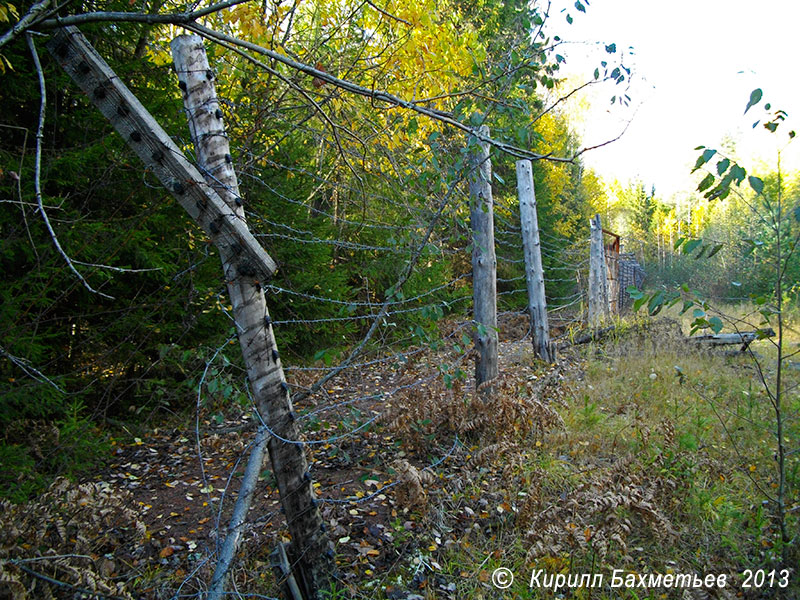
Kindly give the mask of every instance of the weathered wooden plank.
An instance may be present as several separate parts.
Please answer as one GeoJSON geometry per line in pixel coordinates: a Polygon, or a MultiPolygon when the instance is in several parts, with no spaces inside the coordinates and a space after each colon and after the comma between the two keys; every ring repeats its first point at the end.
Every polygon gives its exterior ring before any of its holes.
{"type": "Polygon", "coordinates": [[[555,360],[556,349],[550,341],[545,289],[544,274],[541,256],[541,249],[535,193],[531,161],[527,160],[516,161],[517,188],[520,207],[522,235],[528,297],[528,308],[531,321],[533,347],[537,356],[550,363],[555,360]]]}
{"type": "MultiPolygon", "coordinates": [[[[491,184],[491,168],[489,144],[479,139],[471,156],[471,173],[469,181],[470,199],[470,216],[472,232],[473,303],[474,317],[476,328],[474,335],[478,356],[476,366],[476,387],[498,376],[498,349],[496,304],[496,260],[493,219],[493,200],[491,184]]],[[[484,125],[478,130],[482,139],[489,138],[489,128],[484,125]]]]}
{"type": "Polygon", "coordinates": [[[687,341],[703,345],[717,346],[742,344],[742,350],[745,350],[753,341],[767,337],[775,337],[775,331],[771,328],[759,331],[750,331],[734,333],[706,334],[687,338],[687,341]]]}
{"type": "Polygon", "coordinates": [[[135,96],[122,82],[76,27],[66,27],[56,32],[46,46],[65,71],[88,96],[91,101],[110,122],[131,148],[188,213],[205,231],[217,245],[229,248],[237,273],[246,276],[270,277],[277,269],[277,265],[257,241],[240,218],[207,183],[196,167],[191,163],[135,96]]]}

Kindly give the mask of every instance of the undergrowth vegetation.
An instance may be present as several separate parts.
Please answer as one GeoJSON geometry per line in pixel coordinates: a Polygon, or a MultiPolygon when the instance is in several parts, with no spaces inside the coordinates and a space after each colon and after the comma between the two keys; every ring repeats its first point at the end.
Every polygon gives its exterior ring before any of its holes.
{"type": "MultiPolygon", "coordinates": [[[[797,546],[791,547],[789,564],[782,562],[781,536],[770,516],[764,492],[778,487],[770,441],[770,407],[748,355],[700,350],[688,344],[676,319],[621,321],[612,337],[583,347],[568,359],[574,368],[562,384],[560,395],[534,394],[524,385],[509,386],[510,375],[497,388],[494,404],[484,405],[479,396],[456,405],[462,413],[453,420],[453,403],[433,395],[416,397],[400,408],[407,419],[397,432],[417,442],[413,423],[422,418],[433,427],[444,423],[473,443],[464,459],[464,470],[447,499],[459,522],[467,515],[478,515],[453,549],[435,558],[459,583],[458,597],[500,597],[492,586],[491,573],[500,566],[508,568],[518,577],[506,594],[539,598],[577,597],[582,598],[797,597],[797,546]],[[728,588],[711,590],[659,589],[529,590],[530,575],[538,568],[548,573],[603,573],[607,584],[614,568],[630,573],[728,574],[728,588]],[[745,570],[790,568],[790,589],[743,588],[745,570]]],[[[797,461],[790,469],[789,529],[798,529],[797,461]]],[[[767,342],[757,342],[756,352],[768,353],[767,342]]],[[[791,410],[795,415],[800,406],[795,393],[791,410]]],[[[797,424],[787,436],[798,439],[797,424]]],[[[523,378],[539,378],[525,369],[523,378]]]]}
{"type": "MultiPolygon", "coordinates": [[[[329,598],[682,598],[794,598],[798,595],[797,546],[784,549],[765,496],[777,485],[769,436],[770,410],[751,359],[740,353],[699,349],[685,340],[687,325],[670,316],[620,320],[612,334],[600,341],[567,347],[557,366],[537,362],[527,339],[501,342],[501,378],[476,391],[461,377],[444,378],[440,366],[466,364],[471,354],[451,348],[428,349],[402,365],[383,367],[379,377],[397,386],[381,398],[341,408],[342,414],[315,421],[309,434],[328,437],[340,421],[360,434],[312,448],[311,461],[320,485],[324,517],[336,546],[337,577],[329,598]],[[728,575],[726,588],[610,588],[613,570],[628,574],[728,575]],[[575,589],[530,585],[532,573],[549,574],[603,574],[603,586],[575,589]],[[745,570],[787,570],[789,587],[743,587],[745,570]],[[491,576],[503,566],[516,576],[508,590],[497,590],[491,576]],[[404,380],[428,376],[426,386],[403,387],[404,380]]],[[[75,485],[60,479],[40,501],[18,506],[4,505],[1,575],[17,598],[32,597],[47,585],[24,569],[68,581],[78,588],[124,596],[170,597],[178,588],[187,593],[210,575],[201,554],[203,526],[217,511],[215,502],[182,527],[176,521],[185,491],[143,518],[130,508],[155,501],[148,492],[116,490],[130,473],[104,483],[75,485]],[[170,528],[151,517],[157,511],[171,512],[170,528]],[[195,551],[183,555],[184,543],[195,551]]],[[[277,587],[267,556],[286,532],[280,522],[247,539],[244,562],[231,574],[238,587],[274,597],[277,587]]],[[[252,434],[236,430],[203,438],[207,456],[238,456],[252,434]]],[[[794,454],[788,469],[787,517],[789,529],[798,530],[798,465],[794,454]]],[[[155,452],[154,441],[140,440],[120,452],[155,452]]],[[[755,349],[769,370],[768,341],[755,341],[755,349]]],[[[200,419],[208,422],[219,407],[201,407],[200,419]]],[[[793,414],[800,408],[796,394],[789,394],[793,414]]],[[[798,440],[796,421],[786,437],[798,440]]],[[[275,484],[266,476],[268,499],[275,484]]],[[[800,381],[794,370],[787,387],[800,381]]]]}

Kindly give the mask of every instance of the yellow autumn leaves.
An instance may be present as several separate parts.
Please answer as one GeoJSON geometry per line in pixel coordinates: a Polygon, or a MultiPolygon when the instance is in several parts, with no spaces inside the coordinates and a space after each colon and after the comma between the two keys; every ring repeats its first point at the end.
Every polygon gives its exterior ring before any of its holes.
{"type": "MultiPolygon", "coordinates": [[[[0,24],[9,23],[15,23],[19,18],[18,10],[14,4],[4,2],[0,2],[0,24]]],[[[0,54],[0,74],[4,74],[7,68],[11,68],[11,65],[8,60],[4,55],[0,54]]]]}
{"type": "Polygon", "coordinates": [[[460,19],[457,11],[445,2],[397,0],[377,0],[373,2],[356,2],[352,0],[275,0],[265,4],[250,2],[233,7],[222,15],[224,26],[233,34],[303,61],[335,75],[372,89],[384,90],[410,101],[430,101],[429,107],[444,108],[446,95],[456,90],[463,79],[471,74],[474,66],[485,60],[485,52],[479,44],[475,30],[460,19]]]}
{"type": "Polygon", "coordinates": [[[16,21],[20,18],[16,6],[10,3],[0,2],[0,23],[11,23],[16,21]]]}

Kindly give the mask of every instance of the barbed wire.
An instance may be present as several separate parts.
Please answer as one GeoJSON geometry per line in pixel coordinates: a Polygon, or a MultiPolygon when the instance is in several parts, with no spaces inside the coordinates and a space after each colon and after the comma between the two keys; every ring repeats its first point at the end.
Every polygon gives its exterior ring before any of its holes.
{"type": "MultiPolygon", "coordinates": [[[[336,225],[328,238],[307,228],[303,220],[268,218],[249,208],[245,212],[254,235],[259,238],[284,240],[292,243],[330,246],[343,250],[380,254],[374,259],[390,263],[399,257],[410,257],[421,236],[420,228],[427,225],[434,212],[426,202],[398,202],[391,198],[380,197],[401,215],[399,226],[368,218],[366,209],[360,219],[352,218],[353,212],[331,213],[309,204],[311,197],[303,193],[294,198],[270,185],[258,173],[245,171],[250,184],[257,185],[281,202],[304,208],[305,213],[329,219],[336,225]],[[375,231],[404,234],[403,243],[388,243],[373,235],[375,231]]],[[[282,318],[272,321],[273,325],[310,325],[352,322],[396,317],[438,307],[452,308],[471,299],[471,294],[451,297],[450,292],[472,276],[469,272],[447,277],[432,274],[426,285],[419,285],[410,297],[395,296],[384,308],[385,301],[364,301],[364,288],[351,282],[342,288],[342,298],[307,292],[294,281],[290,271],[281,282],[261,283],[263,288],[275,296],[289,296],[348,310],[354,310],[354,314],[305,318],[282,318]]],[[[376,394],[357,394],[351,389],[343,391],[348,397],[334,402],[321,402],[319,397],[311,397],[315,408],[297,418],[304,425],[320,414],[340,410],[359,403],[381,400],[435,381],[442,376],[439,371],[423,377],[416,376],[413,381],[402,383],[376,394]]],[[[357,435],[377,422],[383,415],[379,412],[333,435],[313,440],[308,431],[300,432],[301,439],[287,439],[271,429],[256,409],[249,387],[244,385],[261,429],[280,442],[305,446],[333,444],[357,435]]],[[[543,256],[550,261],[548,283],[569,282],[575,278],[551,276],[573,272],[586,264],[569,259],[568,239],[556,236],[553,243],[542,243],[543,256]]],[[[447,224],[437,229],[430,243],[437,257],[463,255],[466,260],[469,235],[452,236],[453,225],[447,224]]],[[[197,385],[195,430],[197,450],[203,484],[207,485],[199,425],[204,387],[213,365],[233,337],[228,337],[207,360],[197,385]]],[[[423,347],[419,349],[392,351],[388,356],[348,364],[339,377],[359,369],[394,362],[400,364],[428,350],[423,347]]],[[[498,219],[497,246],[522,252],[519,227],[502,214],[498,219]]],[[[330,182],[305,169],[285,169],[331,190],[363,194],[363,189],[345,182],[330,182]]],[[[243,451],[230,473],[216,508],[216,526],[220,530],[223,507],[243,451]]],[[[547,300],[561,301],[560,309],[579,303],[583,296],[579,293],[550,295],[547,300]]],[[[377,341],[372,351],[378,353],[394,348],[402,339],[388,337],[377,341]]],[[[524,271],[497,278],[499,284],[508,284],[525,281],[524,271]]],[[[222,184],[213,173],[201,168],[201,172],[213,183],[232,194],[235,190],[222,184]]],[[[433,469],[454,453],[460,443],[457,436],[451,449],[426,469],[433,469]]],[[[286,372],[299,371],[331,372],[331,367],[288,367],[286,372]]],[[[205,255],[190,267],[179,272],[173,280],[193,271],[208,258],[207,245],[205,255]]],[[[501,256],[497,260],[517,266],[525,261],[518,256],[501,256]]],[[[525,287],[499,291],[498,296],[512,296],[526,293],[525,287]]],[[[218,296],[219,311],[235,323],[226,303],[218,296]]],[[[394,482],[357,501],[365,502],[398,483],[394,482]]],[[[353,502],[353,498],[335,499],[321,500],[341,504],[353,502]]],[[[457,366],[469,356],[465,351],[452,362],[457,366]]],[[[462,331],[466,324],[441,339],[448,340],[462,331]]],[[[463,190],[455,189],[454,195],[461,199],[467,198],[463,190]]],[[[454,202],[453,212],[463,208],[464,202],[454,202]]],[[[423,278],[427,267],[421,267],[418,272],[423,278]]]]}

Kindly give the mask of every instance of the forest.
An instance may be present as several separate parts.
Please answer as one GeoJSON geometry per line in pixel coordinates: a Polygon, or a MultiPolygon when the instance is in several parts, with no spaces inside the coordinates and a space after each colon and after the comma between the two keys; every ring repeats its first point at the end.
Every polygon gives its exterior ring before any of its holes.
{"type": "Polygon", "coordinates": [[[589,157],[617,144],[628,129],[589,143],[580,135],[581,98],[600,98],[609,111],[635,120],[635,53],[598,32],[596,61],[579,77],[567,73],[570,27],[591,17],[596,3],[578,0],[557,11],[550,2],[466,0],[224,0],[220,2],[0,0],[0,468],[0,598],[257,598],[316,599],[539,598],[617,599],[798,598],[800,591],[800,261],[800,173],[783,160],[795,136],[788,106],[774,104],[765,86],[740,99],[744,122],[776,148],[769,161],[753,164],[744,143],[733,138],[690,142],[689,192],[666,194],[644,177],[625,180],[591,167],[589,157]]]}

